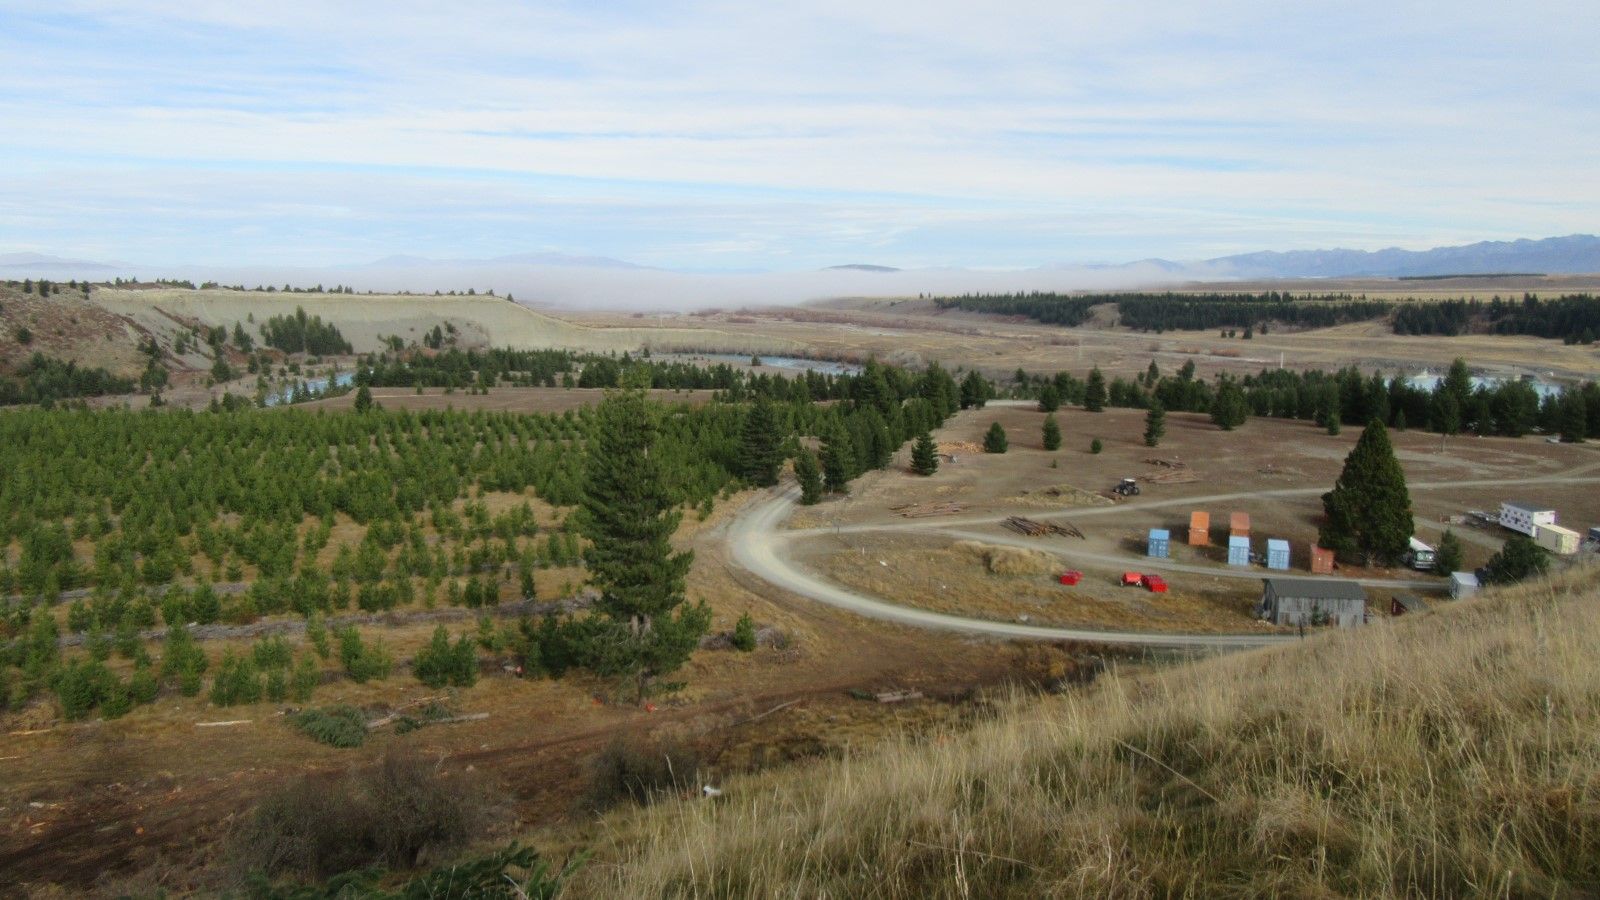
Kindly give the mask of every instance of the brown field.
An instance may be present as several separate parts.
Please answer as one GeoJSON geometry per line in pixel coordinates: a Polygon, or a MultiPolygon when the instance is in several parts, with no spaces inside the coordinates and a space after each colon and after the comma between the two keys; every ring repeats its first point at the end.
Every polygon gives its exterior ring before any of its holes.
{"type": "MultiPolygon", "coordinates": [[[[1256,630],[1249,610],[1260,594],[1259,580],[1226,577],[1226,533],[1229,512],[1250,513],[1254,549],[1264,555],[1267,537],[1291,541],[1291,575],[1306,575],[1321,513],[1320,493],[1332,485],[1359,431],[1330,436],[1310,423],[1255,418],[1233,433],[1222,432],[1204,415],[1169,413],[1167,436],[1155,450],[1142,444],[1143,414],[1136,410],[1058,411],[1065,446],[1053,454],[1040,449],[1039,428],[1045,414],[1015,405],[960,412],[935,437],[944,446],[976,446],[992,421],[1007,429],[1011,450],[1001,455],[960,452],[929,479],[910,474],[905,449],[889,471],[864,476],[847,496],[797,511],[789,525],[815,531],[794,543],[797,559],[836,582],[903,605],[1036,624],[1197,632],[1256,630]],[[1037,548],[1057,560],[1053,571],[996,576],[960,544],[971,541],[1037,548]],[[1076,524],[1086,537],[1023,538],[995,521],[1012,514],[1076,524]],[[1170,591],[1162,596],[1116,585],[1122,571],[1153,572],[1168,579],[1170,591]],[[1211,513],[1212,545],[1194,548],[1186,544],[1188,513],[1195,508],[1211,513]],[[1169,559],[1146,558],[1146,536],[1150,528],[1166,528],[1173,536],[1169,559]],[[895,509],[908,504],[961,504],[951,515],[905,519],[895,509]],[[1151,459],[1183,462],[1196,480],[1165,485],[1147,480],[1172,470],[1149,463],[1151,459]],[[1138,498],[1112,500],[1108,489],[1123,477],[1138,477],[1144,490],[1138,498]],[[1086,571],[1077,587],[1060,586],[1054,576],[1068,567],[1086,571]],[[1104,452],[1092,455],[1088,444],[1098,436],[1104,452]],[[1173,569],[1175,564],[1219,573],[1173,569]]],[[[1547,483],[1499,487],[1456,484],[1464,481],[1600,475],[1600,449],[1592,445],[1551,445],[1538,438],[1451,438],[1441,452],[1439,436],[1416,432],[1390,433],[1410,482],[1419,538],[1436,543],[1450,517],[1474,508],[1498,512],[1500,500],[1517,499],[1552,505],[1564,523],[1581,531],[1600,521],[1600,492],[1594,484],[1547,483]]],[[[1481,566],[1509,535],[1503,529],[1463,525],[1452,528],[1463,539],[1466,566],[1481,566]]],[[[1408,570],[1340,567],[1343,576],[1430,581],[1442,592],[1444,579],[1408,570]]],[[[1256,578],[1270,573],[1254,566],[1245,572],[1256,578]]],[[[1387,596],[1378,587],[1368,593],[1379,600],[1387,596]]]]}

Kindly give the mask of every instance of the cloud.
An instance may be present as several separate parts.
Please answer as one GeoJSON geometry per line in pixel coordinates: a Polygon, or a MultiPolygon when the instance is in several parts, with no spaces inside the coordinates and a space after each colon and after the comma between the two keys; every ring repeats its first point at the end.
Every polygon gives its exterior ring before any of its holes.
{"type": "Polygon", "coordinates": [[[16,124],[0,144],[0,244],[12,248],[178,260],[324,263],[398,253],[469,255],[547,247],[694,268],[811,267],[874,254],[873,263],[1002,265],[1343,244],[1374,246],[1588,230],[1600,208],[1600,175],[1590,161],[1600,129],[1600,25],[1579,3],[1451,4],[1225,2],[1120,4],[1006,3],[1003,9],[960,3],[392,3],[36,2],[9,2],[0,43],[0,118],[16,124]]]}

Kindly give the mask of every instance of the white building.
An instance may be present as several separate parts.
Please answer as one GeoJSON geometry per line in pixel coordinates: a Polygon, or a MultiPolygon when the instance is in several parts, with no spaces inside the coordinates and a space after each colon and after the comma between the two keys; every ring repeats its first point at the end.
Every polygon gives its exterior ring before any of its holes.
{"type": "Polygon", "coordinates": [[[1557,515],[1554,510],[1523,502],[1506,501],[1501,504],[1499,523],[1504,527],[1524,534],[1530,537],[1536,537],[1538,525],[1555,525],[1557,515]]]}

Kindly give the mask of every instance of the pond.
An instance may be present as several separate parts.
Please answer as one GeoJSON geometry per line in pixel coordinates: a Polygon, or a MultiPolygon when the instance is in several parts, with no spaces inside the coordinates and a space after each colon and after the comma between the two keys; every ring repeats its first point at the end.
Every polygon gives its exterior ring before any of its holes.
{"type": "MultiPolygon", "coordinates": [[[[1434,390],[1443,379],[1444,376],[1425,371],[1407,379],[1408,386],[1430,391],[1434,390]]],[[[1562,386],[1533,378],[1523,378],[1541,399],[1552,396],[1559,396],[1562,386]]],[[[1493,389],[1505,383],[1509,379],[1486,376],[1471,376],[1470,383],[1474,390],[1480,387],[1493,389]]]]}
{"type": "Polygon", "coordinates": [[[302,386],[315,398],[335,387],[346,387],[353,383],[355,371],[337,372],[329,377],[304,380],[267,395],[264,401],[265,406],[271,407],[290,403],[296,390],[302,386]]]}
{"type": "MultiPolygon", "coordinates": [[[[762,365],[773,368],[814,371],[823,374],[833,375],[858,374],[862,371],[862,366],[832,361],[783,356],[758,355],[762,365]]],[[[716,362],[748,366],[752,357],[746,355],[724,354],[712,354],[707,357],[716,362]]]]}

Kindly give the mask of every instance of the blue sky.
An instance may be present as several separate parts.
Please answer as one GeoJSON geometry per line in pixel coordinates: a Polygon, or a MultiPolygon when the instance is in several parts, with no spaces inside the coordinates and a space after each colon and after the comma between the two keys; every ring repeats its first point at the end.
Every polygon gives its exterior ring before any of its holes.
{"type": "Polygon", "coordinates": [[[912,2],[308,2],[0,1],[0,249],[153,263],[331,265],[401,254],[472,258],[537,251],[613,256],[649,265],[708,270],[805,269],[845,262],[998,268],[1158,257],[1192,259],[1260,249],[1411,247],[1600,230],[1600,16],[1585,2],[1381,2],[978,3],[912,2]]]}

